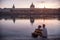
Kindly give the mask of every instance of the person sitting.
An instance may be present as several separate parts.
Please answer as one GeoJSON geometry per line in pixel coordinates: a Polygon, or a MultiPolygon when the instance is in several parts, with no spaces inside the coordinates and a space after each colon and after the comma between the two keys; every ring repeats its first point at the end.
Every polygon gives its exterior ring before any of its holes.
{"type": "Polygon", "coordinates": [[[47,28],[45,28],[45,24],[43,24],[42,34],[43,36],[41,37],[46,38],[47,38],[47,28]]]}
{"type": "Polygon", "coordinates": [[[38,36],[42,37],[42,32],[40,24],[37,29],[34,29],[36,30],[32,33],[32,37],[33,37],[37,38],[38,36]]]}

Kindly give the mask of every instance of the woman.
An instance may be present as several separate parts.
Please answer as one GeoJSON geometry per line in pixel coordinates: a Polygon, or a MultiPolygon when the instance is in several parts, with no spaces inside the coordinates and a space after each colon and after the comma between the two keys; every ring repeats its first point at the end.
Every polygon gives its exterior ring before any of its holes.
{"type": "Polygon", "coordinates": [[[32,37],[33,37],[37,38],[38,36],[42,37],[42,30],[40,24],[37,29],[34,29],[36,30],[32,33],[32,37]]]}

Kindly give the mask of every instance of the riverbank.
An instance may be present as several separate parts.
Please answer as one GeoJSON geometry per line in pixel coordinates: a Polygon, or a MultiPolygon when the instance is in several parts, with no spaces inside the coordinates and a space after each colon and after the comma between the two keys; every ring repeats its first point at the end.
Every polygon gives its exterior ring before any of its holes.
{"type": "Polygon", "coordinates": [[[46,39],[40,38],[1,38],[1,40],[60,40],[60,38],[50,38],[46,39]]]}
{"type": "Polygon", "coordinates": [[[45,38],[37,37],[39,38],[34,38],[30,36],[27,36],[23,37],[25,36],[19,37],[21,36],[6,36],[4,37],[0,37],[1,40],[60,40],[60,37],[48,37],[47,39],[45,38]]]}

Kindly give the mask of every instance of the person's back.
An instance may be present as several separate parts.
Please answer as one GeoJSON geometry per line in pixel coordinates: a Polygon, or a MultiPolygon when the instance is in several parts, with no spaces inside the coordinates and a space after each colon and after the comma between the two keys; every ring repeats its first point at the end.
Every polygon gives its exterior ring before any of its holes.
{"type": "Polygon", "coordinates": [[[42,32],[41,29],[36,29],[35,32],[38,36],[42,36],[42,32]]]}
{"type": "Polygon", "coordinates": [[[41,28],[40,24],[37,29],[36,28],[33,34],[32,32],[32,36],[35,37],[42,36],[42,32],[40,28],[41,28]]]}
{"type": "Polygon", "coordinates": [[[43,34],[43,38],[47,38],[47,29],[45,28],[45,24],[43,24],[43,28],[42,31],[43,29],[42,34],[43,34]]]}
{"type": "Polygon", "coordinates": [[[45,28],[43,28],[43,36],[47,37],[47,29],[45,28]]]}

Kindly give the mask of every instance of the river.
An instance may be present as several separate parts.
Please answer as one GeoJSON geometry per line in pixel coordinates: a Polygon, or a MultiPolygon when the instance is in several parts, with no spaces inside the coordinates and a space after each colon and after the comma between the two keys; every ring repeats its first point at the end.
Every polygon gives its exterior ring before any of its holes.
{"type": "Polygon", "coordinates": [[[7,40],[10,39],[8,40],[19,39],[28,38],[32,38],[31,35],[32,31],[33,33],[34,31],[38,26],[39,25],[43,26],[41,25],[44,24],[45,24],[48,32],[48,38],[57,38],[55,37],[59,38],[60,36],[60,20],[54,19],[44,19],[46,20],[40,19],[1,19],[0,22],[0,32],[1,30],[0,35],[1,36],[3,40],[7,40]]]}

